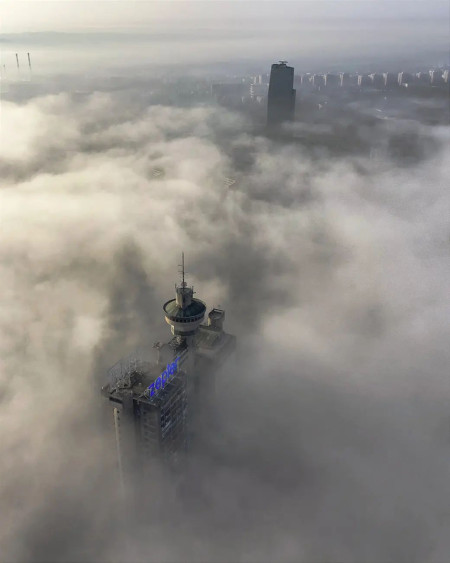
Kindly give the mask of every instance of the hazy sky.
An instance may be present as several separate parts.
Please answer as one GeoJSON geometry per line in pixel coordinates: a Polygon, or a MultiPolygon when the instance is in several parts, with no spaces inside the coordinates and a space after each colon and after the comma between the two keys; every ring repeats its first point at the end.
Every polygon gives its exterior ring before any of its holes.
{"type": "Polygon", "coordinates": [[[311,18],[316,19],[351,18],[362,19],[385,18],[391,19],[428,18],[448,18],[449,6],[447,1],[405,0],[396,1],[388,0],[362,0],[350,1],[342,0],[297,2],[249,1],[235,0],[225,2],[218,0],[193,1],[189,0],[156,2],[103,0],[85,1],[25,1],[9,0],[1,3],[2,22],[1,31],[6,32],[78,30],[85,29],[120,29],[140,27],[144,28],[159,25],[227,25],[230,19],[250,25],[266,23],[270,24],[276,18],[288,20],[287,16],[293,15],[303,19],[311,18]]]}
{"type": "Polygon", "coordinates": [[[363,0],[353,1],[266,2],[176,1],[159,2],[75,1],[3,2],[0,37],[2,44],[1,58],[7,69],[15,68],[15,52],[22,58],[30,50],[36,74],[83,71],[154,64],[180,64],[246,60],[268,65],[272,60],[286,59],[299,70],[355,70],[360,62],[363,68],[373,61],[383,61],[383,70],[396,70],[406,62],[429,65],[445,63],[448,56],[449,34],[449,11],[447,2],[363,0]],[[31,32],[71,32],[76,35],[30,34],[31,32]],[[109,35],[104,32],[114,32],[119,34],[109,35]]]}

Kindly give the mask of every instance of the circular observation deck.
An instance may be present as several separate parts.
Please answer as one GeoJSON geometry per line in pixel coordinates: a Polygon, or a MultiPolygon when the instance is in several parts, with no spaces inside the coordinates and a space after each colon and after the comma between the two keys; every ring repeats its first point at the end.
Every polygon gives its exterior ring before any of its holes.
{"type": "Polygon", "coordinates": [[[206,306],[200,299],[191,298],[189,303],[184,307],[180,306],[179,302],[175,299],[170,300],[165,303],[163,307],[165,314],[165,320],[171,327],[172,334],[179,336],[190,336],[194,334],[203,320],[206,312],[206,306]]]}

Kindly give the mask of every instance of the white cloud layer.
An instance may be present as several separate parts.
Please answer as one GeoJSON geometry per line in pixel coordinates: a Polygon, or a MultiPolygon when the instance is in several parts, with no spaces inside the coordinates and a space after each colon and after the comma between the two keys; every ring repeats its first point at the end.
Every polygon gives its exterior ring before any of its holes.
{"type": "Polygon", "coordinates": [[[1,353],[0,539],[4,561],[265,561],[443,561],[448,553],[449,366],[449,232],[448,225],[449,129],[398,122],[394,132],[386,122],[371,131],[379,156],[316,157],[298,144],[281,144],[245,133],[249,126],[239,116],[214,108],[139,107],[125,102],[113,94],[92,93],[81,100],[66,94],[35,99],[22,106],[2,103],[0,295],[1,353]],[[220,389],[214,430],[204,429],[204,446],[186,470],[192,491],[185,498],[171,485],[165,505],[159,506],[157,488],[149,483],[150,503],[130,518],[131,530],[124,527],[116,494],[112,435],[101,414],[99,390],[104,370],[138,344],[149,345],[166,333],[160,306],[171,294],[180,249],[186,251],[189,276],[203,300],[226,307],[228,330],[239,335],[242,360],[220,389]],[[388,155],[388,140],[400,130],[417,132],[421,143],[433,138],[435,149],[405,168],[388,155]],[[235,168],[235,152],[249,156],[247,169],[235,168]],[[227,189],[223,178],[233,173],[237,184],[227,189]],[[151,175],[155,167],[165,170],[162,178],[151,175]]]}

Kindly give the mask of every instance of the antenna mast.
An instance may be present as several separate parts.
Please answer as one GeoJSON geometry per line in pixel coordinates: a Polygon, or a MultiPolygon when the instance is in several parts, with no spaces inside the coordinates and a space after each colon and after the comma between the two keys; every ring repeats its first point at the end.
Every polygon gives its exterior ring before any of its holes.
{"type": "Polygon", "coordinates": [[[184,250],[182,253],[182,286],[185,287],[185,276],[184,259],[184,250]]]}
{"type": "Polygon", "coordinates": [[[180,269],[178,270],[181,278],[181,286],[182,288],[186,287],[185,276],[184,257],[184,252],[182,252],[182,260],[181,264],[179,264],[178,268],[180,269]]]}

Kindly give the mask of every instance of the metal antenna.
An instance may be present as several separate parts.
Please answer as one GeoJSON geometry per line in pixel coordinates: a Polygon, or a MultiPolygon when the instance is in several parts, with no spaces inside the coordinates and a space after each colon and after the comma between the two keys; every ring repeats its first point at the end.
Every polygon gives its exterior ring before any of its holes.
{"type": "Polygon", "coordinates": [[[19,67],[19,62],[18,53],[15,54],[16,58],[17,67],[19,70],[20,65],[19,67]]]}
{"type": "Polygon", "coordinates": [[[28,60],[29,68],[31,71],[31,65],[30,54],[28,51],[27,56],[28,54],[28,60]]]}
{"type": "Polygon", "coordinates": [[[182,284],[184,288],[185,286],[185,277],[184,260],[184,250],[182,253],[182,284]]]}
{"type": "Polygon", "coordinates": [[[185,279],[184,257],[184,252],[182,252],[182,262],[179,266],[179,273],[181,277],[182,285],[180,286],[184,288],[186,286],[185,279]]]}

